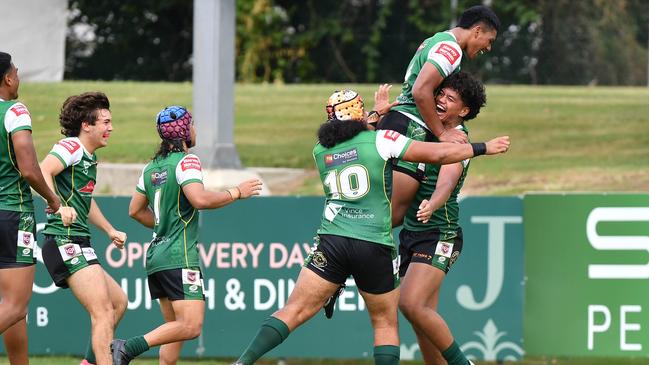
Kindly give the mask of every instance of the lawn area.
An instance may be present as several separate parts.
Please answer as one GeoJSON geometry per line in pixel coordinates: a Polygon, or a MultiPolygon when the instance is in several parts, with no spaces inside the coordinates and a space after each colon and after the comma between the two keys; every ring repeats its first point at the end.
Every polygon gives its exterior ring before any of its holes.
{"type": "MultiPolygon", "coordinates": [[[[559,358],[536,358],[513,362],[476,362],[475,365],[497,365],[501,364],[512,365],[642,365],[647,364],[647,358],[623,359],[613,359],[609,358],[591,359],[559,358]]],[[[285,365],[371,365],[375,362],[371,360],[337,360],[319,359],[309,360],[289,359],[285,361],[285,365]]],[[[39,357],[30,357],[30,365],[79,365],[79,359],[71,357],[61,357],[57,356],[47,357],[39,357]]],[[[186,360],[182,359],[178,361],[178,365],[227,365],[231,363],[220,359],[186,360]]],[[[130,363],[134,365],[154,365],[159,363],[157,359],[146,358],[148,359],[136,359],[130,363]]],[[[259,365],[274,365],[278,364],[277,360],[267,359],[263,359],[255,363],[259,365]]],[[[422,361],[401,361],[401,364],[408,365],[423,365],[422,361]]],[[[0,357],[0,365],[10,365],[6,357],[0,357]]]]}
{"type": "MultiPolygon", "coordinates": [[[[471,194],[517,194],[529,191],[649,191],[649,88],[504,86],[487,85],[488,103],[478,117],[468,123],[474,142],[499,135],[509,135],[513,140],[509,154],[495,158],[480,157],[473,164],[463,192],[471,194]]],[[[374,85],[330,85],[237,85],[235,89],[235,141],[244,166],[258,166],[312,168],[311,150],[315,141],[315,132],[324,118],[324,103],[333,89],[355,88],[365,96],[366,104],[371,108],[374,85]]],[[[157,112],[165,105],[176,104],[191,106],[192,87],[189,83],[83,82],[64,82],[53,84],[22,84],[20,99],[26,103],[32,115],[38,155],[41,159],[60,136],[57,119],[59,107],[68,94],[101,89],[110,97],[115,129],[109,147],[98,152],[103,162],[143,162],[152,155],[158,142],[153,120],[157,112]]],[[[313,174],[293,192],[300,194],[319,194],[321,190],[317,176],[313,174]]],[[[396,84],[393,97],[398,93],[396,84]]]]}

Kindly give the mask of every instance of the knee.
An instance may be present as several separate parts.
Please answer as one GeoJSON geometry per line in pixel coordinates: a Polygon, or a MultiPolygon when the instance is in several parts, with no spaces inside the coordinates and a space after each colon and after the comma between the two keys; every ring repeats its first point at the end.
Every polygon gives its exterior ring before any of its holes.
{"type": "Polygon", "coordinates": [[[183,323],[183,330],[184,336],[186,340],[190,340],[198,337],[201,333],[203,324],[202,321],[191,321],[193,322],[189,322],[183,323]]]}
{"type": "Polygon", "coordinates": [[[13,323],[17,322],[23,319],[27,316],[27,307],[25,306],[14,305],[7,308],[7,310],[10,318],[13,323]]]}
{"type": "Polygon", "coordinates": [[[406,297],[401,297],[399,301],[399,308],[406,318],[410,320],[418,315],[421,309],[421,306],[415,299],[406,297]]]}
{"type": "Polygon", "coordinates": [[[113,299],[113,307],[115,314],[119,317],[121,317],[126,310],[127,308],[127,297],[125,293],[120,291],[113,299]]]}
{"type": "Polygon", "coordinates": [[[115,316],[115,311],[111,303],[107,303],[97,307],[90,311],[91,321],[95,324],[113,324],[115,316]]]}

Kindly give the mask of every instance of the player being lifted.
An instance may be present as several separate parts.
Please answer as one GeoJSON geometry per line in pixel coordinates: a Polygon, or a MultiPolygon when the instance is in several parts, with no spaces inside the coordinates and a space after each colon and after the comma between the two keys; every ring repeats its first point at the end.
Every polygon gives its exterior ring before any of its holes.
{"type": "Polygon", "coordinates": [[[509,146],[509,137],[500,137],[486,143],[465,144],[429,143],[414,141],[394,131],[368,131],[362,99],[356,92],[350,90],[336,91],[327,103],[328,121],[322,124],[318,132],[319,143],[314,147],[313,154],[326,195],[325,207],[314,247],[308,256],[285,306],[271,315],[263,324],[236,364],[249,365],[284,341],[293,330],[311,318],[323,307],[323,303],[345,282],[348,276],[352,275],[367,307],[374,332],[374,351],[375,364],[390,365],[399,363],[399,343],[397,319],[399,277],[397,267],[397,252],[392,235],[390,202],[391,166],[387,161],[396,158],[412,161],[441,164],[454,163],[482,154],[493,154],[506,152],[509,146]]]}
{"type": "Polygon", "coordinates": [[[112,244],[122,249],[126,239],[126,234],[115,229],[104,216],[92,196],[96,184],[97,164],[96,150],[105,147],[113,129],[109,101],[105,94],[97,91],[68,97],[62,106],[59,119],[62,134],[67,136],[55,145],[40,165],[48,185],[55,190],[64,205],[76,210],[76,221],[67,227],[58,215],[48,214],[48,221],[44,231],[43,260],[52,279],[57,286],[71,289],[72,293],[88,312],[91,320],[91,342],[86,353],[85,362],[107,365],[111,364],[109,345],[113,337],[114,329],[126,310],[127,298],[120,286],[102,269],[90,239],[89,222],[105,232],[112,244]]]}
{"type": "MultiPolygon", "coordinates": [[[[420,349],[426,365],[445,364],[445,359],[452,358],[460,363],[466,363],[466,358],[455,341],[448,326],[437,311],[440,287],[446,275],[461,253],[463,245],[462,229],[458,224],[459,214],[458,195],[468,171],[470,159],[453,164],[441,165],[425,164],[425,176],[406,214],[400,236],[399,252],[401,257],[400,276],[402,281],[399,307],[411,324],[417,336],[420,349]]],[[[480,82],[464,72],[453,74],[444,80],[436,97],[436,111],[446,129],[458,129],[469,135],[464,122],[475,118],[486,101],[484,87],[480,82]]]]}
{"type": "Polygon", "coordinates": [[[61,214],[67,225],[71,222],[73,210],[66,208],[60,209],[60,200],[53,191],[49,189],[41,173],[32,139],[31,117],[25,105],[17,100],[20,81],[17,68],[12,61],[11,54],[0,52],[0,119],[4,128],[0,136],[0,234],[0,334],[3,338],[9,361],[13,365],[28,364],[28,345],[26,320],[27,308],[32,292],[36,261],[34,256],[35,240],[35,225],[33,201],[30,186],[40,194],[47,202],[49,210],[61,214]]]}
{"type": "MultiPolygon", "coordinates": [[[[397,98],[398,104],[378,123],[378,129],[388,129],[397,131],[409,138],[422,141],[467,142],[466,134],[456,129],[445,129],[435,111],[435,92],[446,77],[459,70],[463,54],[472,59],[483,53],[490,51],[500,26],[500,21],[494,12],[487,7],[479,5],[470,8],[463,12],[456,27],[447,31],[438,33],[423,41],[415,53],[407,68],[401,94],[397,98]]],[[[395,162],[394,187],[392,202],[395,222],[395,226],[401,225],[401,220],[396,220],[404,215],[416,193],[423,176],[423,164],[409,162],[400,160],[395,162]]]]}
{"type": "Polygon", "coordinates": [[[157,130],[162,140],[158,151],[150,162],[144,167],[129,207],[129,215],[142,224],[154,230],[153,238],[147,252],[146,267],[151,298],[159,299],[160,307],[165,323],[144,335],[122,340],[116,339],[111,343],[114,365],[127,364],[134,358],[154,346],[160,346],[160,364],[175,364],[179,356],[183,341],[198,337],[201,331],[204,317],[204,302],[202,274],[199,265],[198,243],[199,210],[220,208],[240,199],[245,199],[260,193],[262,182],[256,179],[246,181],[226,191],[216,192],[204,190],[201,163],[196,155],[188,153],[188,149],[195,145],[196,136],[190,111],[180,106],[171,106],[161,110],[156,119],[157,130]]]}

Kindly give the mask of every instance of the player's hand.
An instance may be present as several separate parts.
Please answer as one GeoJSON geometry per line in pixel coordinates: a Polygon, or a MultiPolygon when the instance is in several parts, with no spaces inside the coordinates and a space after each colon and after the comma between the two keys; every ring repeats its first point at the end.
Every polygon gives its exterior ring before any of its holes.
{"type": "Polygon", "coordinates": [[[257,179],[252,179],[243,182],[237,186],[238,191],[239,189],[240,194],[239,198],[244,199],[248,198],[254,195],[259,195],[261,191],[263,183],[257,179]]]}
{"type": "Polygon", "coordinates": [[[374,94],[374,109],[372,109],[380,114],[378,115],[383,115],[389,112],[392,107],[398,104],[398,100],[391,103],[389,101],[389,92],[392,86],[388,84],[382,84],[374,94]]]}
{"type": "Polygon", "coordinates": [[[420,204],[419,208],[417,212],[417,220],[423,223],[427,223],[432,215],[433,211],[433,205],[429,200],[425,199],[424,198],[420,204]]]}
{"type": "Polygon", "coordinates": [[[61,205],[59,198],[56,196],[54,196],[54,199],[50,201],[47,201],[48,206],[46,208],[46,210],[45,210],[47,214],[52,214],[60,209],[61,205]]]}
{"type": "Polygon", "coordinates": [[[77,215],[76,211],[73,207],[65,206],[60,206],[59,209],[53,214],[59,214],[61,217],[62,222],[65,227],[69,226],[76,221],[77,217],[77,215]]]}
{"type": "Polygon", "coordinates": [[[126,233],[112,229],[114,230],[109,231],[108,235],[111,241],[111,243],[120,249],[123,249],[127,237],[126,233]]]}
{"type": "Polygon", "coordinates": [[[498,137],[486,142],[486,155],[490,155],[502,153],[506,153],[510,147],[510,143],[509,136],[501,136],[503,137],[498,137]]]}
{"type": "Polygon", "coordinates": [[[468,143],[468,138],[466,134],[462,131],[452,128],[454,129],[445,129],[442,133],[438,138],[440,142],[461,143],[468,143]]]}

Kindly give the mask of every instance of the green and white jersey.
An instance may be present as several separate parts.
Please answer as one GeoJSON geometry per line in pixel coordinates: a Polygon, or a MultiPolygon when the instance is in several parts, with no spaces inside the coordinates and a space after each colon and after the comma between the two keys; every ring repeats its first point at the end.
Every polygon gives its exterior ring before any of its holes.
{"type": "Polygon", "coordinates": [[[417,108],[412,92],[413,87],[420,72],[426,62],[430,63],[436,67],[444,79],[453,73],[459,71],[462,58],[462,50],[455,37],[450,31],[438,33],[423,41],[418,48],[410,62],[407,70],[405,76],[401,94],[397,97],[398,105],[394,106],[391,110],[399,111],[424,127],[428,129],[421,116],[417,108]]]}
{"type": "Polygon", "coordinates": [[[391,201],[392,168],[389,159],[401,158],[412,141],[399,133],[391,130],[380,131],[363,131],[356,136],[331,148],[326,148],[319,144],[314,147],[313,154],[323,185],[326,198],[321,224],[317,234],[330,234],[353,238],[390,246],[394,246],[391,223],[391,201]]]}
{"type": "MultiPolygon", "coordinates": [[[[459,206],[457,198],[462,187],[469,168],[470,159],[462,160],[463,171],[455,187],[446,203],[434,212],[427,223],[423,223],[417,220],[417,213],[421,201],[425,199],[429,200],[436,187],[441,165],[426,164],[425,171],[426,179],[421,182],[415,197],[410,206],[404,218],[404,229],[411,231],[417,231],[438,230],[447,236],[441,236],[441,239],[450,239],[456,236],[459,228],[459,206]]],[[[468,129],[462,125],[456,128],[468,134],[468,129]]]]}
{"type": "Polygon", "coordinates": [[[155,159],[145,166],[136,188],[138,192],[146,196],[155,217],[153,238],[147,252],[146,269],[148,275],[164,270],[182,268],[186,269],[199,267],[199,259],[197,246],[198,238],[198,225],[199,211],[192,206],[184,194],[182,187],[190,183],[202,183],[203,179],[200,160],[196,155],[179,152],[172,152],[164,158],[155,159]]]}
{"type": "Polygon", "coordinates": [[[70,206],[76,210],[77,218],[75,222],[67,227],[63,225],[60,215],[54,214],[47,214],[48,222],[43,233],[56,236],[90,236],[88,224],[88,215],[92,199],[92,194],[95,188],[97,171],[97,159],[94,153],[90,154],[83,145],[77,136],[61,139],[52,149],[49,154],[57,157],[64,166],[64,170],[54,177],[55,190],[61,201],[62,206],[70,206]]]}
{"type": "Polygon", "coordinates": [[[0,98],[0,118],[2,118],[4,129],[0,137],[0,210],[16,211],[21,212],[34,212],[33,201],[30,186],[22,177],[17,164],[11,135],[21,130],[27,130],[31,131],[31,118],[29,112],[23,103],[15,101],[5,101],[0,98]]]}

